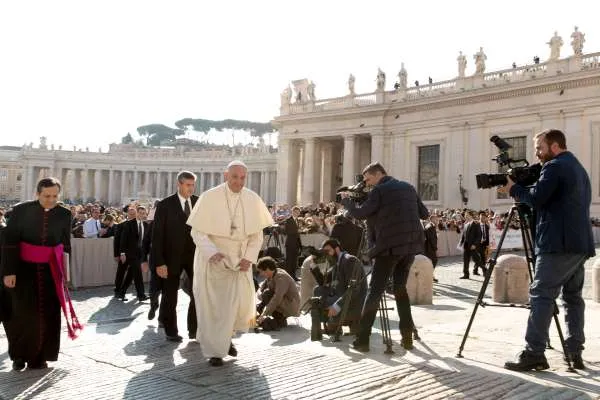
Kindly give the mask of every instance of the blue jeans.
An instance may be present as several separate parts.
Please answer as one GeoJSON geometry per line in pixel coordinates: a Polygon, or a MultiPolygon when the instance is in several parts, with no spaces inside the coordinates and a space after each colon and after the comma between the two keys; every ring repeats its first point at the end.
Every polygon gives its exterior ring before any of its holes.
{"type": "Polygon", "coordinates": [[[565,312],[566,330],[566,347],[569,352],[581,352],[585,341],[584,330],[584,313],[585,305],[582,295],[582,291],[584,280],[584,263],[588,257],[584,254],[545,253],[537,255],[533,281],[530,286],[530,311],[525,338],[527,350],[537,355],[543,355],[549,338],[549,327],[554,314],[555,301],[562,289],[562,299],[565,312]]]}

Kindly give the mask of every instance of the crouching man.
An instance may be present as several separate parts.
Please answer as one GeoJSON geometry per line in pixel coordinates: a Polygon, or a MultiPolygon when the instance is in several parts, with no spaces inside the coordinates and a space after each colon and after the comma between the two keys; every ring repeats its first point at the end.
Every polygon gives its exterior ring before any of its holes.
{"type": "Polygon", "coordinates": [[[273,330],[277,330],[288,325],[286,319],[290,316],[299,316],[300,302],[300,295],[294,279],[282,268],[278,268],[275,260],[269,256],[259,259],[256,267],[260,275],[265,278],[260,287],[258,293],[259,302],[257,306],[257,312],[259,316],[256,323],[266,331],[273,330]]]}
{"type": "Polygon", "coordinates": [[[329,264],[333,267],[323,276],[314,276],[319,284],[314,290],[314,296],[320,298],[320,303],[323,308],[323,319],[327,321],[327,334],[337,334],[343,325],[348,325],[353,333],[359,321],[367,290],[367,284],[362,263],[358,258],[342,250],[339,241],[335,239],[328,239],[323,244],[321,250],[329,259],[329,264]],[[347,310],[342,321],[342,310],[345,306],[347,310]],[[352,293],[346,291],[352,286],[352,293]]]}

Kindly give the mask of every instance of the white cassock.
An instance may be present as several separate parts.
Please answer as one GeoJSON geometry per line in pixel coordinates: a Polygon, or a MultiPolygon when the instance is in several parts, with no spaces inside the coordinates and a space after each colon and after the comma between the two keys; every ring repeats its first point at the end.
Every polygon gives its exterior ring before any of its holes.
{"type": "Polygon", "coordinates": [[[239,269],[239,263],[243,258],[255,263],[263,241],[263,229],[273,224],[273,219],[261,198],[254,192],[244,187],[240,193],[235,193],[230,190],[226,182],[203,193],[196,203],[186,223],[191,226],[191,234],[196,245],[194,265],[193,291],[198,322],[198,329],[196,338],[199,342],[204,356],[208,358],[216,357],[222,358],[227,355],[233,333],[237,331],[246,331],[255,324],[256,309],[255,302],[255,292],[251,269],[242,273],[239,269]],[[221,262],[210,263],[209,259],[218,251],[226,256],[221,262]]]}

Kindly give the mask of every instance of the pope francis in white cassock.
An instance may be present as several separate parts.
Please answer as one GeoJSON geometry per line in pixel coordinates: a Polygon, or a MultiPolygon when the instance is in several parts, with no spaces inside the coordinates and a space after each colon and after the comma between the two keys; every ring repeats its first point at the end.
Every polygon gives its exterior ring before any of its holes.
{"type": "Polygon", "coordinates": [[[211,365],[218,366],[223,364],[222,360],[226,355],[237,356],[237,351],[231,341],[234,331],[246,331],[254,325],[256,316],[255,295],[252,273],[252,264],[256,262],[263,242],[263,228],[273,224],[273,219],[262,199],[254,192],[244,187],[247,171],[246,165],[240,161],[233,161],[228,165],[225,174],[226,182],[203,193],[196,203],[187,221],[191,228],[191,234],[196,245],[194,265],[193,291],[198,322],[198,329],[196,338],[199,342],[204,356],[208,358],[211,365]]]}

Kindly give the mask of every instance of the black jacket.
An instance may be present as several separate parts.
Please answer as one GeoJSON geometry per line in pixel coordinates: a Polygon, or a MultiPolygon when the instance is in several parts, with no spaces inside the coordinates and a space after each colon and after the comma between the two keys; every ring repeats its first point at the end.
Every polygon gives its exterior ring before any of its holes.
{"type": "Polygon", "coordinates": [[[144,237],[141,240],[141,246],[138,229],[138,219],[133,219],[123,223],[121,228],[120,237],[120,253],[125,253],[127,262],[135,260],[142,262],[147,261],[147,253],[144,249],[144,244],[149,234],[149,230],[148,223],[144,221],[142,223],[144,227],[143,232],[144,237]]]}
{"type": "Polygon", "coordinates": [[[437,240],[437,230],[434,224],[429,221],[425,226],[424,230],[425,238],[424,251],[424,255],[433,260],[434,258],[437,259],[437,251],[438,247],[437,240]]]}
{"type": "Polygon", "coordinates": [[[354,224],[347,218],[342,218],[341,221],[334,224],[331,231],[330,237],[338,240],[343,250],[347,251],[350,255],[358,256],[359,249],[363,236],[363,229],[360,227],[354,224]]]}
{"type": "MultiPolygon", "coordinates": [[[[170,274],[179,274],[181,271],[181,265],[186,264],[193,265],[193,260],[195,249],[195,245],[191,236],[191,227],[186,224],[187,220],[177,193],[176,193],[160,201],[157,205],[153,221],[151,253],[151,257],[155,266],[159,266],[166,265],[170,274]]],[[[193,207],[198,199],[197,195],[191,195],[191,207],[193,207]]]]}
{"type": "Polygon", "coordinates": [[[385,176],[371,190],[367,199],[362,205],[358,206],[355,202],[348,198],[343,199],[342,203],[352,216],[359,219],[367,219],[374,244],[369,250],[369,256],[373,258],[379,255],[400,255],[419,254],[423,252],[424,234],[421,220],[429,216],[428,210],[422,202],[415,189],[412,185],[406,182],[397,180],[389,176],[385,176]]]}
{"type": "Polygon", "coordinates": [[[463,230],[461,237],[460,244],[465,248],[469,248],[473,245],[477,246],[481,243],[482,235],[481,229],[480,225],[478,221],[473,220],[466,224],[463,230]]]}
{"type": "Polygon", "coordinates": [[[286,237],[285,248],[301,248],[301,241],[299,232],[299,228],[294,218],[290,216],[285,221],[284,226],[286,237]]]}

